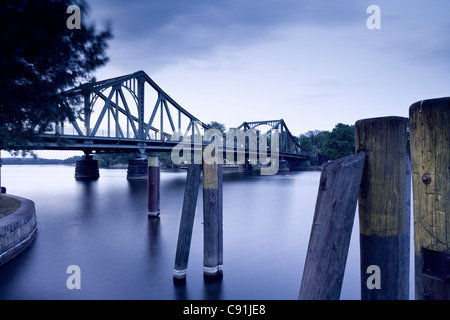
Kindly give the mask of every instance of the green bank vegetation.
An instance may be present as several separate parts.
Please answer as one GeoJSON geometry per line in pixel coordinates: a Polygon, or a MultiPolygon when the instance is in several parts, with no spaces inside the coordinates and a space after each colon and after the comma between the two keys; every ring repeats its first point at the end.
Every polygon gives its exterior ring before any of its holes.
{"type": "Polygon", "coordinates": [[[319,165],[328,160],[333,160],[354,154],[355,148],[354,125],[350,125],[339,123],[330,131],[322,131],[318,130],[310,131],[299,136],[299,143],[304,150],[310,153],[311,165],[319,165]]]}
{"type": "Polygon", "coordinates": [[[5,217],[19,209],[21,205],[21,201],[17,199],[3,195],[2,196],[0,200],[0,219],[5,217]]]}

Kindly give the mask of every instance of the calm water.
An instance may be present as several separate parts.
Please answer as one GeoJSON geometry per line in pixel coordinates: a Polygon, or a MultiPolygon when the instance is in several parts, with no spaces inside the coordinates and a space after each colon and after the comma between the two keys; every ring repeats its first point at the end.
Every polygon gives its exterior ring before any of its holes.
{"type": "MultiPolygon", "coordinates": [[[[182,205],[186,172],[161,172],[161,215],[159,219],[147,219],[146,181],[130,182],[126,180],[126,169],[100,169],[100,180],[93,182],[79,182],[74,179],[74,166],[2,166],[2,185],[7,187],[8,193],[31,199],[35,202],[39,232],[33,244],[20,256],[0,267],[0,299],[274,299],[297,299],[300,286],[318,187],[320,172],[294,172],[280,173],[274,176],[261,176],[257,174],[226,173],[224,177],[224,276],[221,282],[205,283],[203,279],[202,197],[199,193],[186,286],[174,286],[172,279],[178,231],[182,205]],[[78,265],[81,270],[81,290],[69,290],[66,286],[67,275],[66,270],[69,265],[78,265]]],[[[341,299],[360,299],[359,278],[359,252],[357,220],[354,225],[341,299]]]]}

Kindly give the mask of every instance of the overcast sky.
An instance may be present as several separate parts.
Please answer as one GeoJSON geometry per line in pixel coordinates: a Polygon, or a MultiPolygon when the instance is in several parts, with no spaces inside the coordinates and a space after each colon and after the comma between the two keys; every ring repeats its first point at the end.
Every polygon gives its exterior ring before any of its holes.
{"type": "Polygon", "coordinates": [[[219,121],[228,128],[237,126],[245,121],[284,119],[293,134],[297,135],[312,130],[332,130],[337,123],[353,124],[360,119],[385,116],[408,116],[409,105],[419,100],[450,95],[450,0],[411,1],[401,0],[336,0],[330,1],[302,0],[92,0],[89,18],[101,29],[106,21],[110,21],[114,37],[107,52],[111,61],[95,73],[98,80],[143,70],[167,93],[184,108],[204,122],[219,121]],[[366,13],[369,5],[377,5],[380,9],[381,29],[369,30],[366,23],[371,14],[366,13]]]}
{"type": "Polygon", "coordinates": [[[335,0],[331,1],[305,0],[135,0],[122,1],[99,0],[91,2],[91,17],[100,28],[106,20],[110,20],[115,37],[110,43],[109,55],[111,59],[108,65],[97,72],[98,79],[111,77],[143,70],[182,106],[204,122],[217,121],[224,123],[228,129],[245,121],[283,118],[293,133],[298,135],[309,130],[330,130],[339,122],[352,124],[359,119],[390,115],[407,116],[409,106],[416,101],[450,94],[450,2],[446,0],[438,1],[377,1],[335,0]],[[375,3],[381,10],[381,30],[368,30],[366,23],[368,18],[367,7],[375,3]]]}

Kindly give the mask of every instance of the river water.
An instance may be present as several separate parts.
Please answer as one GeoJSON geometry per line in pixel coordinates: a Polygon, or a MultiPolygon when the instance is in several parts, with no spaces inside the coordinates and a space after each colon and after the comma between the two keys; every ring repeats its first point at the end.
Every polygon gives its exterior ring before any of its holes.
{"type": "MultiPolygon", "coordinates": [[[[194,226],[186,285],[175,285],[172,281],[177,239],[185,184],[186,172],[161,172],[161,218],[147,219],[146,181],[126,181],[126,169],[100,169],[100,180],[92,182],[82,182],[74,180],[74,166],[22,166],[4,165],[2,169],[2,183],[9,193],[31,199],[35,202],[38,222],[38,234],[35,240],[22,254],[0,267],[0,299],[216,299],[295,300],[298,296],[317,194],[320,172],[285,172],[272,176],[263,176],[253,173],[225,173],[223,189],[223,229],[224,249],[223,280],[214,282],[204,282],[203,275],[202,193],[200,188],[194,226]],[[81,289],[68,289],[66,282],[70,275],[67,271],[69,265],[79,265],[81,289]]],[[[356,216],[343,285],[341,299],[360,299],[358,220],[356,216]]]]}

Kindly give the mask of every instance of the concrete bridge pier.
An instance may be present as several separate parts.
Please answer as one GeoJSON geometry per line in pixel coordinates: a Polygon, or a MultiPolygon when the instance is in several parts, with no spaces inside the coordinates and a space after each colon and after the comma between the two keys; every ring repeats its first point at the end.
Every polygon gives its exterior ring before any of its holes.
{"type": "Polygon", "coordinates": [[[239,164],[239,171],[252,171],[254,169],[252,164],[250,163],[248,158],[246,158],[244,164],[239,164]]]}
{"type": "Polygon", "coordinates": [[[290,162],[286,161],[288,160],[281,159],[279,162],[279,170],[277,171],[290,171],[290,162]]]}
{"type": "MultiPolygon", "coordinates": [[[[310,165],[309,160],[290,159],[291,160],[287,161],[289,171],[292,171],[301,170],[305,167],[309,166],[310,165]]],[[[281,163],[280,164],[281,166],[281,163]]]]}
{"type": "Polygon", "coordinates": [[[128,180],[146,180],[147,178],[148,163],[148,159],[146,155],[144,154],[140,154],[140,155],[128,161],[127,181],[128,180]]]}
{"type": "Polygon", "coordinates": [[[90,154],[85,152],[85,154],[82,158],[82,159],[76,161],[75,174],[75,179],[78,180],[82,180],[86,181],[97,180],[99,177],[99,172],[98,161],[93,159],[93,155],[90,154]]]}

